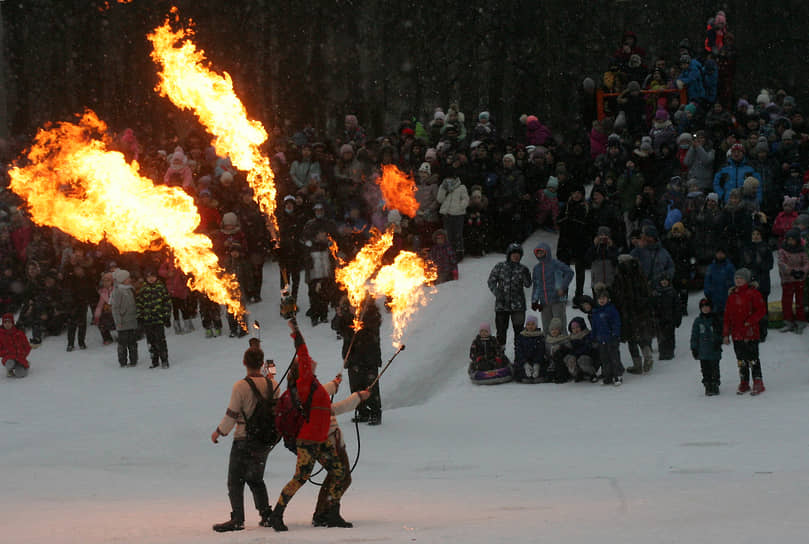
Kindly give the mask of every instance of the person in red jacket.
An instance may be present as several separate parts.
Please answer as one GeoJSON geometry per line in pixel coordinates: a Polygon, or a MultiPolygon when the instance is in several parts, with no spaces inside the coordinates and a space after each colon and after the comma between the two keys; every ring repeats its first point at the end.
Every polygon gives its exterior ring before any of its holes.
{"type": "Polygon", "coordinates": [[[287,505],[294,495],[308,480],[317,461],[326,469],[329,483],[329,505],[322,519],[327,527],[353,527],[341,517],[339,512],[340,500],[344,492],[345,471],[349,470],[328,442],[332,411],[331,401],[329,393],[317,379],[315,375],[317,364],[310,356],[306,345],[294,319],[288,321],[296,349],[296,358],[289,372],[288,383],[295,383],[299,400],[309,398],[311,388],[315,388],[311,398],[311,406],[308,418],[299,431],[296,442],[297,450],[297,460],[295,474],[282,490],[272,513],[272,526],[277,531],[287,531],[288,527],[284,524],[283,515],[287,505]]]}
{"type": "Polygon", "coordinates": [[[767,313],[762,296],[757,289],[749,285],[751,273],[747,268],[741,268],[735,272],[734,279],[735,286],[731,290],[725,306],[723,332],[723,344],[729,344],[732,336],[734,351],[737,358],[740,376],[740,383],[736,393],[740,395],[750,391],[750,376],[751,370],[754,383],[751,394],[756,396],[765,390],[762,378],[761,364],[759,358],[759,343],[760,337],[759,322],[767,313]]]}
{"type": "Polygon", "coordinates": [[[0,356],[3,364],[6,368],[8,377],[26,377],[29,367],[27,357],[31,350],[30,344],[26,336],[24,331],[15,326],[13,314],[7,313],[2,316],[2,328],[0,328],[0,356]]]}

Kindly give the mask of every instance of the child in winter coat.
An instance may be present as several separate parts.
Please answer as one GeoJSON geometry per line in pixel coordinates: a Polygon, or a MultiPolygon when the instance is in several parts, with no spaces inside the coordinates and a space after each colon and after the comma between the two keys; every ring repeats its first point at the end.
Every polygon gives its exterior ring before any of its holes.
{"type": "Polygon", "coordinates": [[[705,388],[705,396],[719,395],[720,375],[720,363],[722,352],[722,323],[717,314],[713,313],[711,302],[708,298],[702,298],[699,303],[700,312],[692,326],[690,341],[692,356],[700,362],[703,377],[702,382],[705,388]]]}
{"type": "Polygon", "coordinates": [[[24,331],[16,327],[14,323],[14,317],[12,313],[7,313],[2,316],[2,326],[0,329],[0,357],[4,366],[6,367],[7,377],[25,377],[30,366],[27,357],[31,350],[31,346],[24,331]]]}
{"type": "Polygon", "coordinates": [[[118,269],[113,272],[114,286],[110,298],[111,311],[118,335],[118,359],[120,367],[131,366],[136,366],[138,361],[138,331],[137,308],[130,273],[123,269],[118,269]]]}
{"type": "Polygon", "coordinates": [[[674,358],[675,340],[675,329],[681,325],[682,316],[679,298],[669,279],[664,277],[660,281],[652,297],[652,304],[655,313],[659,353],[658,360],[670,360],[674,358]]]}
{"type": "Polygon", "coordinates": [[[557,194],[559,186],[559,181],[556,177],[552,176],[548,180],[545,189],[540,189],[536,194],[537,204],[535,221],[538,227],[555,233],[558,229],[557,221],[559,213],[559,200],[557,194]]]}
{"type": "Polygon", "coordinates": [[[772,229],[772,233],[774,236],[778,236],[779,248],[783,243],[786,232],[792,228],[794,222],[798,216],[798,212],[796,210],[798,199],[787,196],[785,195],[782,206],[782,210],[776,217],[772,229]]]}
{"type": "Polygon", "coordinates": [[[616,386],[621,386],[624,368],[621,362],[619,348],[621,337],[621,319],[618,310],[610,301],[609,293],[606,289],[602,289],[597,292],[596,301],[597,305],[592,311],[592,337],[597,346],[598,358],[602,368],[602,384],[607,385],[612,384],[616,386]]]}
{"type": "Polygon", "coordinates": [[[435,282],[437,284],[446,282],[458,279],[458,271],[457,264],[453,247],[448,243],[446,231],[442,229],[438,229],[433,234],[433,246],[430,250],[429,256],[431,261],[436,267],[438,276],[435,282]]]}
{"type": "Polygon", "coordinates": [[[158,271],[159,276],[163,279],[171,299],[175,334],[181,334],[194,331],[193,319],[196,313],[196,300],[194,295],[187,286],[188,277],[173,265],[171,261],[167,259],[161,265],[158,271]]]}
{"type": "Polygon", "coordinates": [[[729,289],[733,286],[733,280],[735,269],[734,264],[727,259],[727,255],[724,248],[720,246],[716,248],[714,261],[708,268],[704,280],[704,293],[705,297],[712,301],[714,311],[719,315],[723,315],[729,289]]]}
{"type": "Polygon", "coordinates": [[[481,186],[475,184],[471,189],[469,204],[466,211],[466,225],[464,229],[465,252],[473,256],[484,256],[489,250],[489,224],[488,199],[483,193],[481,186]]]}
{"type": "Polygon", "coordinates": [[[569,353],[571,345],[569,337],[560,318],[554,317],[550,322],[545,339],[545,359],[547,363],[546,367],[537,380],[540,383],[550,382],[561,383],[565,383],[569,377],[564,361],[565,355],[569,353]]]}
{"type": "Polygon", "coordinates": [[[108,272],[102,275],[98,292],[99,298],[94,311],[93,324],[98,326],[104,346],[110,344],[114,341],[110,331],[114,330],[115,326],[111,310],[110,299],[113,287],[113,280],[112,273],[108,272]]]}
{"type": "Polygon", "coordinates": [[[545,365],[545,352],[544,335],[538,328],[538,322],[537,317],[533,315],[529,315],[526,320],[525,327],[515,339],[515,360],[514,364],[515,368],[514,374],[516,380],[525,383],[536,383],[541,374],[541,370],[545,365]]]}
{"type": "Polygon", "coordinates": [[[767,313],[761,294],[749,284],[752,275],[748,269],[742,268],[735,272],[733,287],[727,301],[723,322],[723,344],[729,344],[732,337],[734,350],[737,358],[740,376],[740,383],[737,389],[737,394],[741,395],[751,390],[749,382],[751,372],[754,382],[751,394],[758,395],[765,390],[762,377],[761,365],[759,357],[759,343],[760,337],[759,322],[767,313]]]}
{"type": "Polygon", "coordinates": [[[507,366],[509,362],[500,344],[491,335],[491,326],[487,323],[482,323],[479,328],[479,332],[473,341],[470,348],[470,363],[468,369],[470,375],[480,371],[495,370],[507,366]]]}
{"type": "Polygon", "coordinates": [[[781,332],[795,332],[800,334],[806,326],[806,318],[803,301],[804,283],[809,267],[809,257],[801,243],[800,232],[796,229],[791,229],[785,234],[783,246],[778,252],[778,265],[782,288],[782,306],[784,322],[781,332]],[[793,310],[793,299],[797,309],[793,310]]]}
{"type": "MultiPolygon", "coordinates": [[[[606,226],[599,226],[592,245],[588,251],[586,258],[587,262],[590,263],[591,273],[591,284],[594,286],[600,283],[603,284],[609,288],[613,283],[617,269],[617,260],[619,252],[611,237],[611,229],[606,226]]],[[[580,302],[577,299],[574,303],[580,302]]]]}
{"type": "Polygon", "coordinates": [[[586,379],[593,381],[596,377],[597,365],[594,359],[593,341],[591,332],[587,327],[585,321],[582,317],[575,317],[569,322],[568,327],[570,342],[570,352],[563,358],[568,371],[575,381],[579,382],[586,379]]]}
{"type": "Polygon", "coordinates": [[[167,348],[164,327],[171,327],[171,301],[166,286],[158,278],[157,270],[150,268],[145,271],[145,283],[141,286],[136,298],[138,317],[143,326],[151,358],[151,368],[155,368],[161,364],[163,369],[169,367],[167,348]]]}

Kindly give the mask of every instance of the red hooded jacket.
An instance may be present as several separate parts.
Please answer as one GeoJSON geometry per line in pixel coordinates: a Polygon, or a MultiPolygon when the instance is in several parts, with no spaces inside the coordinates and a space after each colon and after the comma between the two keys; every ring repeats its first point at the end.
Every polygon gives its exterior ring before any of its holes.
{"type": "MultiPolygon", "coordinates": [[[[4,366],[8,360],[13,360],[24,367],[29,368],[27,357],[32,349],[24,331],[14,326],[9,329],[0,326],[0,355],[4,366]]],[[[7,319],[11,319],[13,324],[13,314],[7,313],[3,315],[3,320],[7,319]]]]}
{"type": "Polygon", "coordinates": [[[732,288],[725,307],[724,317],[723,336],[731,336],[733,340],[741,341],[760,340],[759,321],[767,315],[767,310],[764,304],[763,298],[759,291],[748,284],[732,288]]]}

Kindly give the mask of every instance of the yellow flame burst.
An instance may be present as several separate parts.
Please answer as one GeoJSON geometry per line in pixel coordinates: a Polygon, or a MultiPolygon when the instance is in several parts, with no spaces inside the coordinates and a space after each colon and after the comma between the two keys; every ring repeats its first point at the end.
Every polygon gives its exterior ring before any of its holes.
{"type": "Polygon", "coordinates": [[[121,251],[142,252],[160,246],[161,239],[172,248],[177,266],[191,277],[188,287],[202,292],[237,315],[245,313],[238,299],[238,287],[234,277],[221,269],[209,238],[194,232],[200,220],[194,201],[180,189],[154,185],[152,181],[139,175],[137,163],[129,164],[121,153],[108,150],[108,141],[104,135],[108,127],[91,111],[86,111],[77,124],[63,123],[39,131],[27,156],[28,164],[22,167],[16,166],[10,170],[10,188],[28,202],[32,220],[39,225],[56,227],[82,241],[98,244],[104,238],[121,251]]]}
{"type": "Polygon", "coordinates": [[[193,35],[192,29],[172,31],[169,20],[147,36],[153,46],[152,58],[162,69],[157,73],[160,79],[156,90],[179,108],[193,111],[200,122],[214,137],[213,145],[218,155],[229,157],[236,168],[248,172],[247,180],[254,193],[254,198],[261,208],[271,219],[271,230],[278,230],[274,214],[276,206],[276,188],[269,158],[261,153],[260,146],[268,139],[268,134],[260,122],[248,119],[246,109],[234,91],[231,77],[228,73],[216,74],[206,67],[204,51],[198,50],[189,37],[193,35]]]}
{"type": "Polygon", "coordinates": [[[429,295],[434,291],[433,287],[428,290],[426,284],[437,280],[437,272],[433,265],[426,262],[416,254],[408,251],[402,251],[396,257],[391,265],[383,266],[372,281],[374,292],[385,295],[390,297],[390,305],[393,318],[393,346],[398,347],[402,338],[407,324],[420,306],[425,306],[429,300],[429,295]]]}

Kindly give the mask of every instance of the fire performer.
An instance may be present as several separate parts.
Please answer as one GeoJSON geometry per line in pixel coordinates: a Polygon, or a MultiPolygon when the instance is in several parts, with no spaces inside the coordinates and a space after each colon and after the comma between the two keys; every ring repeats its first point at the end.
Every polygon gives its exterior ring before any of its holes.
{"type": "Polygon", "coordinates": [[[257,405],[257,399],[250,382],[265,399],[273,395],[276,399],[279,395],[277,383],[272,376],[263,377],[261,371],[264,360],[264,353],[257,345],[253,346],[251,341],[251,347],[244,352],[243,363],[247,370],[247,376],[234,384],[226,413],[219,425],[212,434],[211,439],[214,443],[218,443],[218,438],[226,435],[235,427],[234,437],[230,454],[227,487],[232,510],[230,520],[213,526],[214,531],[219,532],[237,531],[244,529],[244,487],[245,483],[249,486],[253,495],[255,505],[261,516],[260,526],[271,527],[271,512],[267,490],[263,478],[267,457],[271,447],[266,445],[247,440],[246,421],[253,413],[257,405]]]}
{"type": "MultiPolygon", "coordinates": [[[[343,338],[342,354],[344,361],[344,368],[348,369],[350,387],[352,392],[360,391],[368,388],[376,379],[382,362],[381,357],[380,335],[381,315],[373,295],[368,293],[362,303],[359,318],[362,326],[356,332],[353,327],[354,314],[350,304],[339,304],[332,326],[343,338]]],[[[381,425],[381,396],[378,380],[371,390],[370,398],[359,406],[357,420],[372,425],[381,425]]]]}
{"type": "Polygon", "coordinates": [[[327,479],[323,484],[327,489],[328,499],[325,511],[319,519],[328,527],[353,527],[340,516],[340,500],[347,484],[346,475],[349,469],[328,439],[332,414],[332,407],[329,392],[317,379],[315,375],[317,364],[310,356],[306,345],[296,322],[292,319],[288,321],[296,349],[296,358],[289,371],[288,381],[296,384],[299,399],[311,398],[310,410],[308,416],[300,430],[296,441],[297,453],[297,461],[295,474],[282,490],[271,516],[273,528],[277,531],[287,531],[288,527],[284,524],[283,515],[286,507],[291,499],[310,477],[316,460],[327,470],[327,479]]]}

